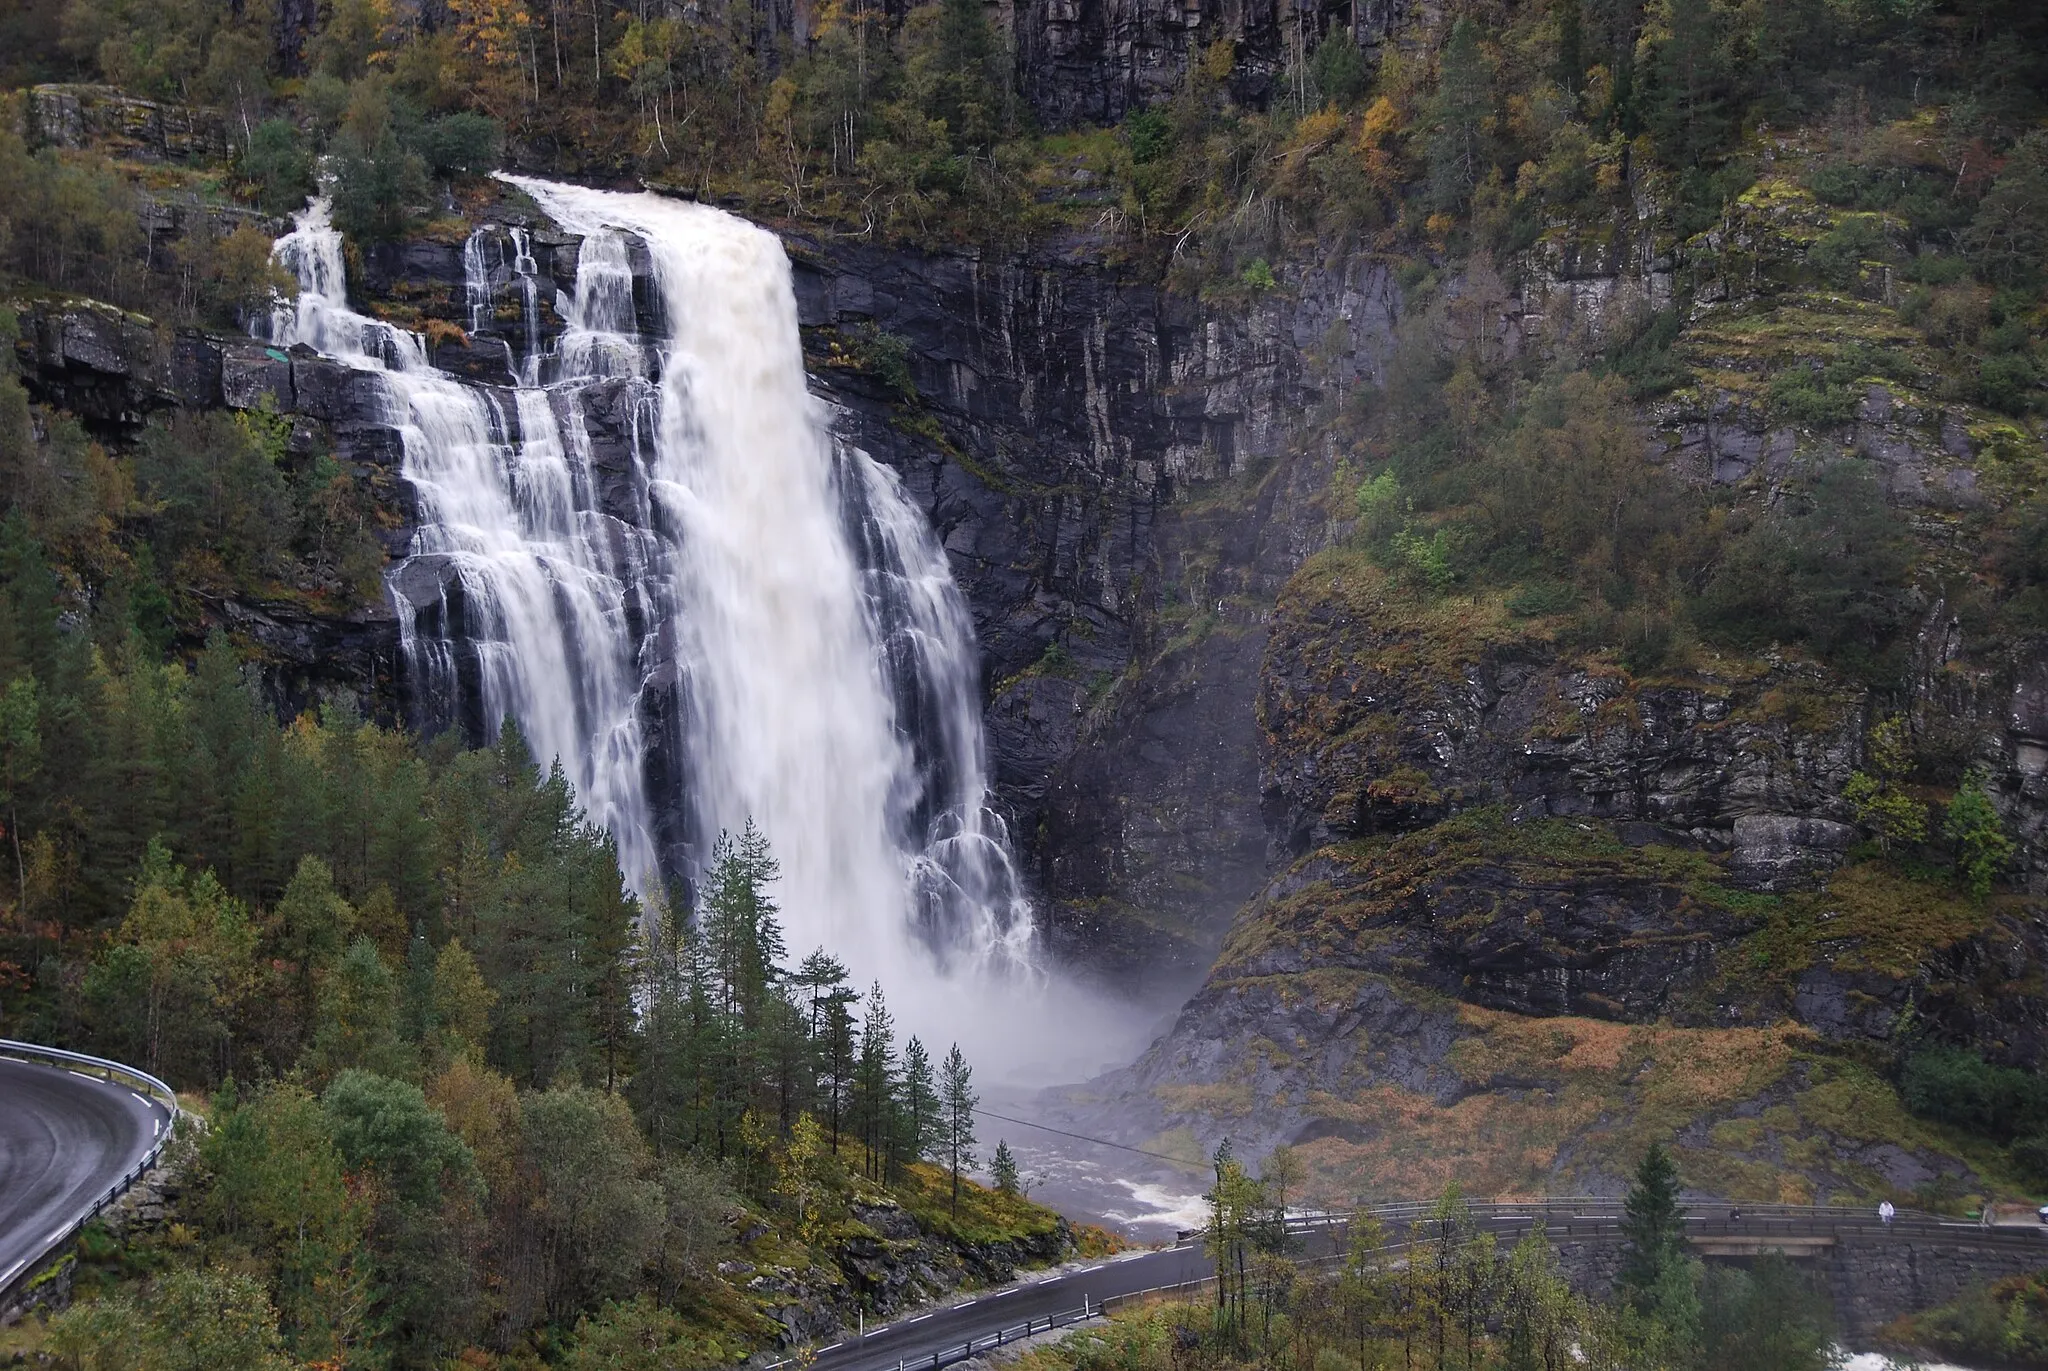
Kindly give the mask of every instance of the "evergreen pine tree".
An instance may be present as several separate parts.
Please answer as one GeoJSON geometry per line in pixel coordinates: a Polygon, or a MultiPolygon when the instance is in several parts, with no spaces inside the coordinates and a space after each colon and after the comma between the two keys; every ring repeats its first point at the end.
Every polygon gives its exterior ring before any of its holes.
{"type": "Polygon", "coordinates": [[[953,1212],[957,1214],[962,1172],[975,1164],[974,1146],[977,1141],[974,1120],[979,1098],[971,1084],[971,1070],[956,1042],[942,1063],[940,1075],[940,1129],[951,1178],[951,1200],[953,1212]]]}
{"type": "Polygon", "coordinates": [[[867,1174],[879,1180],[895,1162],[894,1147],[898,1111],[899,1077],[892,1021],[886,1007],[882,987],[878,981],[871,986],[860,1036],[859,1062],[855,1072],[854,1107],[856,1129],[866,1152],[867,1174]]]}
{"type": "Polygon", "coordinates": [[[801,1026],[807,1058],[799,1093],[799,1110],[828,1110],[828,1023],[832,998],[847,995],[848,970],[845,964],[821,947],[808,954],[787,979],[793,1004],[803,1017],[801,1026]]]}
{"type": "Polygon", "coordinates": [[[1665,157],[1676,167],[1694,166],[1726,140],[1729,58],[1725,48],[1721,17],[1711,0],[1670,0],[1668,38],[1657,50],[1651,103],[1651,131],[1665,157]]]}
{"type": "Polygon", "coordinates": [[[906,1044],[903,1057],[904,1097],[904,1153],[909,1160],[921,1160],[930,1155],[937,1137],[937,1095],[933,1066],[928,1052],[918,1037],[912,1036],[906,1044]]]}
{"type": "Polygon", "coordinates": [[[1008,1148],[1006,1140],[999,1140],[998,1146],[991,1162],[991,1173],[997,1188],[1001,1193],[1013,1195],[1019,1193],[1019,1168],[1013,1153],[1008,1148]]]}
{"type": "Polygon", "coordinates": [[[842,987],[828,994],[823,1001],[823,1036],[817,1047],[822,1076],[820,1090],[828,1111],[832,1153],[836,1156],[852,1095],[857,1058],[856,1037],[851,1007],[860,997],[849,989],[842,987]]]}
{"type": "Polygon", "coordinates": [[[1623,1233],[1627,1244],[1619,1281],[1637,1307],[1644,1307],[1665,1278],[1668,1269],[1683,1260],[1683,1225],[1677,1169],[1661,1143],[1653,1143],[1642,1159],[1624,1205],[1623,1233]]]}
{"type": "Polygon", "coordinates": [[[1431,203],[1447,214],[1462,209],[1483,177],[1491,155],[1487,127],[1493,104],[1491,71],[1480,44],[1478,28],[1468,16],[1458,18],[1441,53],[1438,90],[1427,111],[1430,131],[1427,141],[1431,203]]]}
{"type": "Polygon", "coordinates": [[[347,947],[354,924],[354,912],[335,890],[328,866],[315,856],[302,857],[274,912],[276,952],[294,966],[295,1008],[302,1024],[313,1019],[315,977],[347,947]]]}
{"type": "Polygon", "coordinates": [[[770,990],[781,978],[781,962],[787,956],[774,901],[767,889],[779,876],[779,866],[762,835],[749,819],[738,838],[723,833],[715,846],[712,864],[704,883],[699,918],[718,982],[722,1010],[750,1029],[756,1029],[770,990]]]}
{"type": "Polygon", "coordinates": [[[42,767],[41,708],[38,685],[33,675],[23,675],[0,689],[0,805],[5,807],[5,827],[13,849],[17,912],[26,912],[28,894],[20,818],[30,786],[35,782],[42,767]]]}
{"type": "Polygon", "coordinates": [[[410,1076],[415,1057],[400,1035],[399,989],[395,978],[368,939],[357,939],[344,952],[321,987],[319,1015],[310,1058],[317,1071],[329,1076],[354,1068],[394,1077],[410,1076]]]}

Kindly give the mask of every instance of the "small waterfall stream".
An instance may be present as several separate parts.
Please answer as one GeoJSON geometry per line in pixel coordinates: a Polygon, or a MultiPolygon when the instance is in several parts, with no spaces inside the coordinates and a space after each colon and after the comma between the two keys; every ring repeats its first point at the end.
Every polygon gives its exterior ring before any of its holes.
{"type": "MultiPolygon", "coordinates": [[[[377,377],[384,417],[403,437],[403,473],[417,493],[419,521],[410,556],[389,576],[413,695],[478,732],[514,717],[543,761],[558,757],[592,818],[613,832],[628,881],[642,889],[705,858],[716,835],[753,819],[783,865],[778,897],[793,953],[824,945],[887,988],[907,1029],[971,1040],[960,1011],[994,1024],[1046,1012],[1032,919],[988,785],[974,629],[941,547],[893,473],[833,435],[828,408],[808,392],[788,261],[774,235],[707,206],[508,177],[566,231],[581,236],[573,297],[555,301],[568,329],[544,349],[536,293],[546,287],[526,232],[472,238],[465,251],[469,318],[477,328],[494,312],[493,272],[519,288],[527,345],[506,385],[478,384],[432,368],[422,338],[355,313],[347,306],[340,236],[316,201],[275,249],[302,289],[272,320],[274,341],[306,344],[377,377]],[[633,254],[650,258],[658,300],[634,301],[633,254]]],[[[1028,1047],[989,1039],[982,1050],[1016,1060],[1028,1047]]]]}

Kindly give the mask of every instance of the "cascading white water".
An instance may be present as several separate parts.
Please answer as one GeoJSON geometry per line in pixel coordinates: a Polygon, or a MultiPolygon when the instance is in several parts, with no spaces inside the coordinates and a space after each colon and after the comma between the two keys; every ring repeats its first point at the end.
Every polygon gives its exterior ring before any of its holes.
{"type": "Polygon", "coordinates": [[[827,411],[809,392],[787,259],[774,235],[707,206],[512,178],[559,226],[586,237],[578,278],[591,269],[590,246],[625,228],[647,246],[665,315],[659,432],[651,484],[662,515],[676,527],[677,633],[686,711],[687,792],[698,852],[715,833],[757,823],[782,860],[781,900],[793,947],[827,946],[906,996],[921,984],[1003,981],[1034,972],[1033,925],[988,795],[973,628],[941,550],[894,476],[854,447],[834,444],[827,411]]]}
{"type": "Polygon", "coordinates": [[[645,558],[592,509],[581,422],[566,398],[538,390],[469,385],[431,367],[419,336],[355,313],[347,306],[341,239],[324,200],[314,202],[273,250],[277,260],[300,280],[300,295],[273,312],[272,339],[304,344],[380,379],[381,418],[403,435],[403,474],[417,493],[418,525],[409,559],[392,578],[404,652],[424,694],[447,702],[472,694],[472,711],[484,728],[514,717],[542,763],[559,760],[590,817],[611,831],[629,881],[651,881],[658,865],[643,772],[638,698],[643,676],[629,623],[645,558]]]}
{"type": "MultiPolygon", "coordinates": [[[[1037,964],[1032,917],[988,791],[975,635],[941,547],[893,473],[832,435],[828,410],[808,392],[788,262],[775,236],[707,206],[508,177],[579,242],[574,297],[557,303],[569,326],[545,357],[538,341],[538,273],[527,234],[510,236],[527,344],[512,386],[479,386],[431,369],[419,338],[355,314],[345,306],[339,238],[316,202],[276,252],[302,283],[298,302],[279,309],[273,331],[380,375],[421,508],[413,555],[391,578],[417,688],[449,709],[458,699],[485,728],[509,713],[543,756],[558,755],[593,818],[614,832],[629,879],[645,890],[656,879],[662,811],[681,813],[681,865],[703,861],[716,834],[755,822],[783,865],[778,897],[793,950],[825,946],[886,987],[906,1029],[962,1045],[996,1068],[1048,1057],[1046,1038],[1017,1031],[1062,1014],[1075,1037],[1112,1052],[1105,1019],[1050,982],[1037,964]],[[630,458],[594,462],[590,427],[596,412],[630,413],[630,458]],[[650,796],[648,755],[671,714],[678,766],[650,796]],[[644,246],[660,296],[636,309],[632,255],[644,246]],[[651,310],[660,337],[642,337],[651,310]]],[[[477,237],[465,251],[471,326],[485,328],[507,263],[477,237]]]]}

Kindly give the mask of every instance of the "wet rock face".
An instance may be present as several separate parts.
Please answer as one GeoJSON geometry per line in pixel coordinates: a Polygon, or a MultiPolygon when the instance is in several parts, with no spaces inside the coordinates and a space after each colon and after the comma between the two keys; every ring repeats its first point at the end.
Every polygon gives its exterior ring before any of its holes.
{"type": "Polygon", "coordinates": [[[1328,465],[1289,450],[1315,406],[1383,375],[1400,292],[1379,266],[1304,270],[1248,309],[1214,310],[1131,283],[1102,261],[1105,244],[1078,237],[1014,260],[919,255],[791,239],[797,297],[815,374],[851,439],[896,470],[932,520],[974,613],[984,655],[989,739],[998,787],[1046,895],[1053,939],[1114,974],[1197,975],[1229,914],[1264,878],[1266,839],[1256,786],[1258,733],[1251,705],[1264,638],[1262,603],[1325,536],[1326,518],[1311,505],[1328,465]],[[1273,472],[1244,500],[1194,513],[1188,499],[1251,472],[1273,472]],[[880,340],[901,345],[914,399],[868,364],[880,340]]]}

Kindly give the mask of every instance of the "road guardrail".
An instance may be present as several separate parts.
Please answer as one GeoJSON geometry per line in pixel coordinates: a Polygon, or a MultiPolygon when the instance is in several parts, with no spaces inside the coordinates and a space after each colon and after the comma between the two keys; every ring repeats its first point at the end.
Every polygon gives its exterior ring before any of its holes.
{"type": "Polygon", "coordinates": [[[96,1195],[72,1220],[51,1233],[39,1249],[18,1260],[11,1270],[0,1272],[0,1309],[6,1308],[19,1287],[41,1270],[50,1257],[76,1238],[81,1231],[158,1163],[174,1132],[179,1109],[175,1091],[155,1075],[112,1061],[65,1050],[0,1038],[0,1058],[28,1061],[128,1085],[131,1090],[139,1085],[151,1099],[167,1108],[171,1125],[161,1132],[145,1155],[106,1190],[96,1195]]]}
{"type": "MultiPolygon", "coordinates": [[[[1949,1242],[2041,1245],[2048,1250],[2048,1227],[2005,1225],[1988,1227],[1920,1211],[1897,1211],[1889,1224],[1875,1214],[1838,1206],[1716,1204],[1687,1205],[1683,1217],[1691,1237],[1865,1236],[1895,1239],[1934,1238],[1949,1242]]],[[[1539,1227],[1558,1236],[1613,1237],[1624,1218],[1623,1203],[1616,1197],[1511,1197],[1465,1203],[1458,1216],[1472,1227],[1498,1233],[1522,1233],[1539,1227]]],[[[936,1371],[1026,1337],[1080,1324],[1131,1304],[1167,1296],[1199,1294],[1215,1290],[1214,1275],[1093,1299],[1085,1295],[1080,1308],[999,1326],[899,1362],[898,1371],[936,1371]]],[[[1438,1202],[1415,1201],[1291,1215],[1285,1223],[1289,1235],[1335,1234],[1362,1218],[1377,1218],[1386,1229],[1385,1242],[1360,1256],[1396,1258],[1435,1236],[1427,1228],[1437,1221],[1438,1202]]],[[[1342,1250],[1297,1259],[1297,1265],[1313,1269],[1337,1268],[1352,1259],[1353,1253],[1342,1250]]],[[[1178,1246],[1200,1243],[1202,1230],[1181,1231],[1178,1246]]],[[[790,1365],[797,1358],[786,1358],[763,1369],[769,1371],[790,1365]]],[[[816,1350],[814,1358],[837,1349],[837,1344],[816,1350]]]]}

